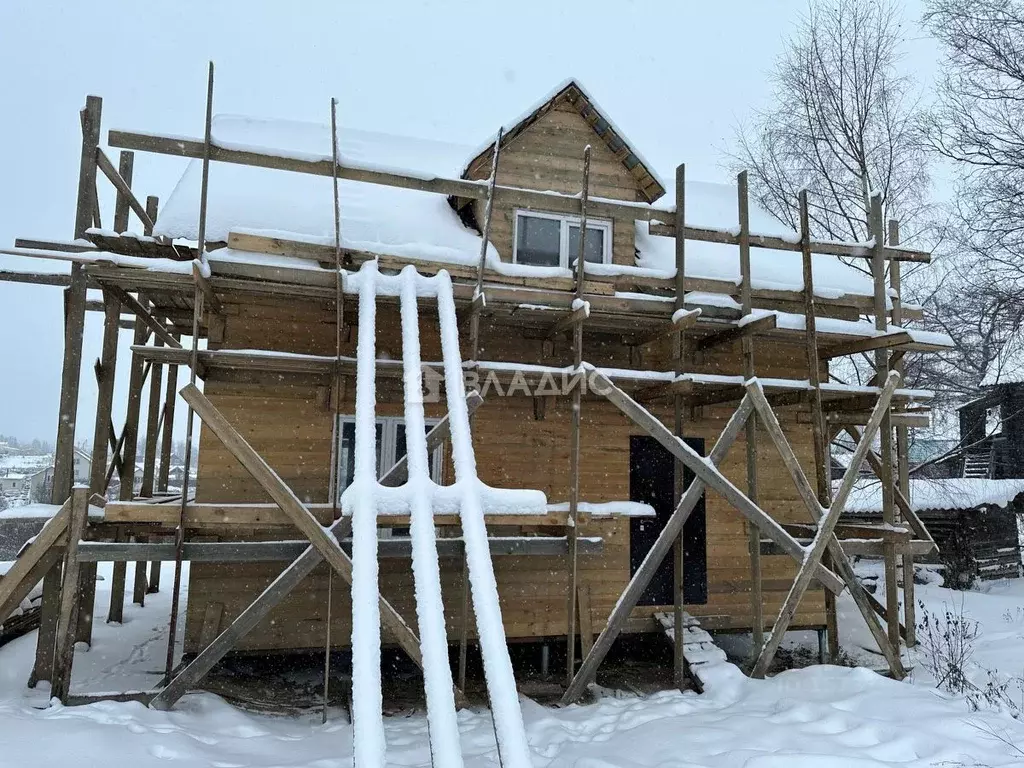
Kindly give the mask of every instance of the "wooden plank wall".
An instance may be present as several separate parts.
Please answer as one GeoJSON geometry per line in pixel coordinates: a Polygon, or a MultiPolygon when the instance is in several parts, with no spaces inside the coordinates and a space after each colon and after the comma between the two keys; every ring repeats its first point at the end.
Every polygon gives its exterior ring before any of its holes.
{"type": "MultiPolygon", "coordinates": [[[[636,180],[575,108],[563,100],[501,150],[497,178],[497,184],[575,194],[581,191],[584,147],[589,143],[592,148],[590,178],[590,196],[633,201],[640,199],[636,180]]],[[[504,261],[512,262],[515,209],[496,204],[492,216],[490,239],[504,261]]],[[[613,225],[613,263],[635,266],[634,226],[617,221],[613,225]]],[[[469,171],[468,178],[486,179],[490,172],[490,159],[469,171]]],[[[483,221],[483,201],[476,201],[474,209],[477,221],[483,221]]]]}
{"type": "MultiPolygon", "coordinates": [[[[207,394],[303,500],[327,502],[332,426],[325,387],[283,379],[269,382],[209,379],[207,394]]],[[[474,440],[481,479],[497,487],[529,487],[543,490],[552,502],[567,501],[569,419],[567,398],[550,401],[543,420],[535,420],[532,398],[498,398],[492,394],[474,419],[474,440]]],[[[514,639],[564,634],[567,576],[563,557],[499,557],[495,564],[507,634],[514,639]]],[[[226,305],[224,348],[267,348],[321,354],[333,354],[333,310],[318,304],[275,303],[269,300],[226,305]]],[[[745,530],[741,516],[714,495],[707,500],[709,603],[687,609],[720,627],[749,628],[749,588],[745,530]]],[[[629,498],[629,434],[640,434],[618,411],[602,400],[585,400],[583,412],[582,499],[594,502],[622,500],[629,498]]],[[[192,565],[185,649],[195,652],[208,603],[224,603],[223,622],[228,622],[280,571],[281,564],[192,565]]],[[[320,568],[241,645],[247,649],[315,648],[323,645],[327,572],[320,568]]],[[[629,576],[629,520],[616,519],[588,522],[581,534],[604,536],[605,554],[580,558],[580,581],[590,585],[595,628],[599,631],[629,576]]],[[[267,500],[250,478],[210,433],[202,432],[197,499],[206,502],[267,500]]],[[[761,451],[762,498],[764,506],[781,520],[807,522],[806,514],[776,453],[761,451]]],[[[555,359],[544,358],[541,341],[514,337],[505,330],[483,335],[488,358],[563,365],[569,348],[558,345],[555,359]]],[[[385,593],[412,623],[416,623],[409,561],[383,560],[380,571],[385,593]]],[[[777,612],[796,568],[788,557],[764,557],[766,616],[777,612]]],[[[763,351],[765,375],[800,378],[805,365],[801,345],[776,345],[763,351]]],[[[589,336],[588,359],[597,364],[627,366],[628,351],[612,337],[589,336]]],[[[461,587],[461,561],[444,561],[442,569],[450,630],[455,637],[461,587]]],[[[381,307],[377,313],[381,348],[397,359],[401,354],[397,312],[381,307]]],[[[733,409],[702,409],[689,432],[711,444],[733,409]]],[[[738,344],[707,355],[699,371],[736,374],[742,365],[738,344]]],[[[350,635],[348,595],[335,589],[332,636],[341,644],[350,635]]],[[[799,626],[823,623],[822,593],[814,590],[804,601],[796,621],[799,626]]],[[[379,415],[400,415],[402,407],[398,381],[378,388],[379,415]]],[[[798,455],[809,467],[812,450],[809,427],[784,421],[798,455]]],[[[436,320],[423,317],[421,339],[424,360],[440,359],[436,320]]],[[[744,451],[740,440],[722,468],[742,488],[745,476],[744,451]]],[[[643,367],[669,368],[667,341],[648,347],[643,356],[643,367]]],[[[636,611],[633,629],[653,629],[653,607],[636,611]]],[[[353,412],[353,387],[343,392],[343,412],[353,412]]],[[[653,409],[666,423],[672,418],[667,406],[653,409]]],[[[443,416],[443,406],[429,405],[428,416],[443,416]]],[[[354,353],[354,331],[345,353],[354,353]]]]}

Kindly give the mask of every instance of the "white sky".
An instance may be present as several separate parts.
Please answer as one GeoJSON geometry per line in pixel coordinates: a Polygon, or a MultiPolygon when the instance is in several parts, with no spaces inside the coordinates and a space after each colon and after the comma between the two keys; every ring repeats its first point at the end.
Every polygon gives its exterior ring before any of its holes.
{"type": "MultiPolygon", "coordinates": [[[[330,97],[339,98],[339,122],[349,126],[476,145],[568,76],[578,77],[639,150],[665,175],[685,161],[691,178],[724,181],[723,156],[736,123],[771,97],[766,75],[806,0],[730,0],[714,3],[625,0],[520,0],[500,3],[487,0],[395,0],[388,2],[202,2],[143,3],[111,0],[60,3],[26,0],[0,2],[0,99],[6,116],[0,123],[0,247],[12,247],[15,236],[69,240],[73,233],[80,135],[78,114],[87,93],[103,96],[103,140],[110,127],[202,136],[207,61],[216,64],[215,111],[328,122],[330,97]]],[[[61,289],[0,282],[0,434],[54,439],[62,353],[61,289]]],[[[99,352],[103,315],[88,312],[77,440],[91,439],[95,394],[92,364],[99,352]]],[[[186,161],[139,154],[135,162],[135,190],[166,199],[186,161]]],[[[907,0],[908,67],[923,85],[933,78],[935,47],[918,33],[919,0],[907,0]]],[[[122,331],[118,400],[125,390],[130,332],[122,331]]],[[[35,261],[0,256],[0,268],[54,270],[35,261]]],[[[109,227],[113,201],[109,185],[101,181],[103,223],[109,227]]],[[[118,403],[116,420],[123,420],[123,402],[118,403]]]]}

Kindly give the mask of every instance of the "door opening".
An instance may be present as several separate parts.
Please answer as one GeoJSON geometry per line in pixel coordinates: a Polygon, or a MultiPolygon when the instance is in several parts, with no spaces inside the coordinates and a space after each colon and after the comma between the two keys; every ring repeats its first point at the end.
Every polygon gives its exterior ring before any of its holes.
{"type": "MultiPolygon", "coordinates": [[[[647,504],[654,508],[657,516],[631,518],[630,561],[631,575],[635,573],[666,524],[676,505],[674,489],[674,457],[652,437],[644,435],[630,436],[630,500],[647,504]]],[[[705,500],[703,495],[684,526],[684,602],[689,605],[707,603],[707,573],[705,500]]],[[[663,561],[639,601],[639,605],[672,605],[674,549],[663,561]]],[[[686,444],[704,456],[704,440],[699,438],[686,438],[686,444]]],[[[695,478],[689,469],[684,468],[684,491],[695,478]]]]}

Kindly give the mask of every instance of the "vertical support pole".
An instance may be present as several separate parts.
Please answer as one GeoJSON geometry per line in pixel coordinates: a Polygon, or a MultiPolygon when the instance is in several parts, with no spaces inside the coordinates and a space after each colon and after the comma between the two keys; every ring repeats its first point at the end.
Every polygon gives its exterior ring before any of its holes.
{"type": "MultiPolygon", "coordinates": [[[[174,415],[177,390],[178,370],[178,365],[168,365],[165,397],[162,416],[163,426],[159,469],[157,477],[157,492],[161,494],[168,494],[170,466],[172,453],[174,429],[174,415]]],[[[162,569],[162,561],[154,561],[150,563],[149,585],[148,590],[149,594],[159,593],[162,569]]],[[[176,340],[181,338],[175,333],[176,340]]]]}
{"type": "MultiPolygon", "coordinates": [[[[188,501],[194,422],[194,411],[190,404],[187,413],[181,500],[175,538],[175,563],[170,612],[168,644],[165,659],[165,678],[169,681],[172,676],[180,600],[183,556],[185,540],[185,515],[188,501]]],[[[203,159],[201,183],[197,251],[199,259],[205,263],[206,228],[214,85],[214,66],[211,60],[208,70],[203,159]]],[[[203,294],[197,280],[193,296],[193,309],[190,364],[190,383],[194,386],[197,379],[198,357],[198,340],[202,310],[203,294]]]]}
{"type": "MultiPolygon", "coordinates": [[[[118,188],[115,201],[115,211],[113,221],[114,231],[121,233],[127,231],[129,222],[130,208],[127,196],[118,188]]],[[[119,153],[119,173],[130,189],[133,179],[134,152],[124,150],[119,153]]]]}
{"type": "MultiPolygon", "coordinates": [[[[145,209],[150,220],[155,223],[158,217],[159,201],[158,196],[147,196],[145,207],[145,209]]],[[[145,224],[144,229],[144,235],[152,236],[153,228],[145,224]]]]}
{"type": "MultiPolygon", "coordinates": [[[[817,499],[826,510],[831,504],[831,496],[829,439],[823,412],[821,390],[821,372],[816,329],[816,306],[814,290],[808,196],[807,189],[799,192],[799,212],[804,291],[805,337],[809,382],[811,389],[811,417],[817,499]]],[[[838,618],[835,596],[828,590],[824,590],[827,637],[830,661],[835,662],[839,655],[838,618]]],[[[831,559],[826,552],[824,559],[827,565],[831,564],[831,559]]]]}
{"type": "MultiPolygon", "coordinates": [[[[162,435],[159,470],[157,476],[157,492],[163,494],[168,493],[170,468],[173,446],[174,424],[174,416],[177,392],[178,370],[178,365],[169,365],[167,376],[163,410],[163,419],[164,427],[162,435]]],[[[180,341],[180,336],[175,333],[175,338],[180,341]]]]}
{"type": "Polygon", "coordinates": [[[66,703],[70,686],[78,618],[77,614],[81,607],[79,588],[80,564],[77,557],[79,541],[84,537],[88,519],[88,504],[89,492],[87,486],[74,486],[71,497],[71,506],[63,570],[64,575],[61,587],[56,649],[51,676],[51,695],[66,703]]]}
{"type": "MultiPolygon", "coordinates": [[[[147,438],[144,462],[144,471],[141,491],[143,496],[153,496],[153,479],[158,425],[161,420],[158,413],[159,409],[161,366],[156,365],[152,369],[152,375],[149,408],[147,419],[147,438]]],[[[137,561],[135,565],[133,602],[144,605],[146,593],[158,593],[162,566],[162,561],[153,561],[148,564],[148,579],[145,562],[137,561]]],[[[155,222],[158,216],[158,197],[149,195],[146,200],[146,211],[150,221],[155,222]]],[[[169,438],[173,430],[173,424],[165,419],[163,429],[168,438],[164,441],[169,444],[169,438]]],[[[175,375],[172,380],[169,367],[168,382],[169,387],[176,385],[176,366],[171,366],[174,370],[175,375]]],[[[144,225],[144,234],[152,236],[153,229],[150,225],[144,225]]],[[[154,345],[161,346],[164,342],[154,335],[154,345]]],[[[173,417],[173,398],[171,414],[173,417]]]]}
{"type": "MultiPolygon", "coordinates": [[[[133,603],[141,607],[145,606],[145,596],[148,590],[148,565],[147,561],[135,561],[134,565],[133,580],[133,603]]],[[[136,542],[143,543],[148,541],[148,536],[134,536],[136,542]]]]}
{"type": "MultiPolygon", "coordinates": [[[[145,498],[153,497],[155,486],[156,460],[159,435],[161,424],[160,414],[163,383],[163,369],[162,365],[154,363],[151,370],[147,415],[142,478],[140,489],[140,497],[145,498]]],[[[158,337],[154,337],[154,347],[163,347],[163,341],[158,337]]]]}
{"type": "MultiPolygon", "coordinates": [[[[758,658],[764,645],[764,612],[760,542],[760,530],[751,521],[747,524],[751,587],[750,602],[752,634],[752,659],[758,658]]],[[[739,249],[741,280],[741,307],[744,315],[752,314],[752,277],[751,273],[748,176],[747,171],[743,171],[737,176],[738,200],[739,249]]],[[[745,425],[746,465],[748,496],[756,503],[758,499],[758,456],[757,417],[756,412],[751,414],[745,425]]],[[[749,335],[742,338],[743,367],[745,380],[755,376],[754,353],[754,341],[749,335]]]]}
{"type": "MultiPolygon", "coordinates": [[[[121,304],[119,300],[110,293],[104,292],[104,330],[101,357],[97,364],[97,381],[98,387],[96,417],[92,444],[93,448],[89,486],[90,492],[105,495],[105,483],[109,445],[108,436],[112,428],[112,413],[121,304]]],[[[80,587],[84,609],[80,612],[77,641],[91,644],[93,613],[95,599],[97,563],[84,563],[81,567],[82,583],[80,587]]]]}
{"type": "MultiPolygon", "coordinates": [[[[146,373],[145,362],[140,355],[133,353],[130,364],[129,387],[125,421],[122,434],[122,467],[120,478],[119,501],[130,501],[134,496],[134,486],[142,395],[146,373]]],[[[145,324],[136,320],[132,345],[139,346],[146,344],[150,334],[145,324]]],[[[145,301],[140,295],[140,299],[145,305],[145,301]]]]}
{"type": "MultiPolygon", "coordinates": [[[[66,305],[64,355],[51,503],[62,504],[68,498],[74,479],[74,448],[85,315],[86,279],[83,266],[76,263],[71,266],[70,284],[66,292],[66,305]]],[[[91,227],[95,205],[96,155],[99,144],[102,100],[95,96],[88,96],[80,117],[83,133],[74,238],[83,238],[87,229],[91,227]]]]}
{"type": "Polygon", "coordinates": [[[488,186],[488,194],[485,205],[485,210],[481,238],[481,246],[476,279],[476,283],[471,307],[470,328],[470,341],[471,353],[470,360],[475,364],[477,360],[479,349],[479,334],[480,314],[484,301],[482,284],[486,263],[487,248],[489,243],[494,196],[503,130],[503,126],[498,132],[492,154],[492,163],[488,186]]]}
{"type": "MultiPolygon", "coordinates": [[[[913,553],[904,552],[902,556],[902,578],[904,611],[905,639],[907,647],[912,649],[916,644],[916,612],[913,553]]],[[[896,444],[898,485],[906,499],[911,500],[911,488],[909,476],[909,429],[904,424],[896,427],[896,444]]],[[[901,326],[903,321],[901,286],[901,263],[897,260],[892,260],[889,266],[890,276],[890,286],[895,294],[892,300],[892,321],[894,325],[901,326]]],[[[889,220],[889,246],[897,246],[900,242],[899,221],[889,220]]],[[[905,372],[902,357],[895,367],[902,379],[905,372]]]]}
{"type": "MultiPolygon", "coordinates": [[[[684,611],[685,597],[684,552],[685,525],[674,547],[673,590],[673,623],[674,633],[673,666],[674,684],[681,691],[686,686],[685,674],[686,666],[684,652],[685,642],[684,611]]],[[[675,294],[674,309],[678,311],[685,308],[685,202],[686,198],[685,181],[685,164],[681,164],[676,168],[675,185],[675,273],[674,290],[675,294]]],[[[685,372],[686,343],[685,332],[680,330],[674,333],[672,341],[673,346],[672,353],[674,370],[677,375],[685,372]]],[[[674,432],[680,438],[684,437],[685,407],[684,398],[677,394],[673,399],[674,432]]],[[[683,493],[684,468],[677,459],[674,463],[674,503],[678,503],[683,493]]]]}
{"type": "MultiPolygon", "coordinates": [[[[339,486],[338,459],[340,455],[341,433],[339,422],[341,407],[341,354],[344,329],[344,273],[342,267],[343,253],[341,237],[341,222],[340,199],[338,182],[339,148],[336,112],[337,101],[333,96],[330,103],[331,119],[332,171],[332,194],[335,242],[335,320],[336,364],[333,384],[334,390],[334,426],[335,442],[332,446],[330,476],[333,481],[330,485],[331,500],[334,519],[340,518],[339,502],[341,490],[339,486]]],[[[322,721],[326,724],[329,699],[331,649],[331,621],[334,573],[332,568],[328,572],[327,619],[325,635],[323,702],[322,721]]]]}
{"type": "MultiPolygon", "coordinates": [[[[577,622],[576,607],[578,575],[578,530],[580,521],[578,511],[580,491],[580,439],[582,392],[584,385],[582,367],[583,321],[574,324],[573,335],[574,370],[572,397],[569,452],[570,466],[569,508],[567,526],[569,583],[567,605],[567,685],[571,683],[575,673],[577,622]]],[[[585,250],[591,155],[591,148],[588,144],[584,150],[578,249],[575,273],[575,300],[582,300],[585,275],[585,250]]]]}
{"type": "MultiPolygon", "coordinates": [[[[74,453],[84,331],[87,282],[83,265],[75,263],[71,266],[69,287],[65,291],[64,353],[51,501],[54,504],[62,504],[69,497],[74,479],[74,453]]],[[[102,99],[89,95],[80,116],[82,140],[75,226],[75,239],[83,238],[87,229],[91,227],[98,205],[95,192],[97,175],[97,153],[100,137],[102,99]]],[[[36,669],[40,669],[48,659],[40,657],[53,653],[40,642],[37,646],[36,669]]],[[[85,576],[95,572],[90,569],[85,576]]],[[[91,623],[88,629],[91,635],[91,623]]]]}
{"type": "MultiPolygon", "coordinates": [[[[874,309],[876,329],[884,332],[887,328],[887,294],[885,276],[884,248],[885,238],[881,194],[877,192],[871,196],[870,224],[874,243],[871,263],[874,283],[874,309]]],[[[887,408],[879,431],[881,469],[882,503],[883,523],[890,525],[895,524],[895,516],[891,409],[887,408]]],[[[897,652],[900,646],[900,623],[895,544],[888,539],[884,547],[885,593],[889,641],[897,652]]],[[[880,349],[875,351],[875,365],[877,381],[885,381],[889,372],[888,350],[880,349]]]]}
{"type": "Polygon", "coordinates": [[[54,658],[60,602],[62,575],[62,563],[58,561],[45,575],[43,581],[40,615],[40,627],[38,632],[36,654],[33,668],[28,681],[28,687],[34,688],[39,681],[50,681],[54,658]]]}
{"type": "MultiPolygon", "coordinates": [[[[126,414],[121,438],[122,450],[122,468],[120,474],[120,486],[118,497],[120,501],[130,501],[133,497],[136,451],[138,436],[138,424],[141,407],[141,399],[145,376],[144,360],[134,352],[131,356],[126,414]]],[[[123,611],[127,566],[127,562],[114,562],[112,576],[110,600],[107,618],[108,623],[123,623],[123,611]]],[[[144,345],[148,337],[148,332],[143,323],[136,320],[133,339],[133,345],[144,345]]]]}

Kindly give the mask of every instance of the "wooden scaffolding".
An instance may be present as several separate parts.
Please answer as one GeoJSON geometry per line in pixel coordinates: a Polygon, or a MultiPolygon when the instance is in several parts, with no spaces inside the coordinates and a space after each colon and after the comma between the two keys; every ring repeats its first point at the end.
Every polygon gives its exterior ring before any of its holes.
{"type": "MultiPolygon", "coordinates": [[[[119,621],[123,607],[127,561],[135,561],[134,601],[159,586],[160,562],[176,562],[175,607],[182,562],[285,562],[281,576],[223,631],[209,633],[198,656],[180,670],[172,667],[176,612],[172,612],[166,686],[143,697],[155,707],[169,708],[323,560],[345,581],[351,581],[350,519],[338,516],[336,504],[304,504],[194,384],[212,371],[301,374],[329,381],[357,375],[357,359],[280,353],[201,349],[198,342],[223,332],[222,300],[229,296],[313,297],[337,304],[339,333],[347,288],[341,276],[371,260],[384,272],[412,264],[422,276],[449,271],[456,307],[469,319],[469,370],[507,380],[523,372],[510,363],[477,361],[481,325],[512,318],[551,340],[570,334],[572,363],[528,371],[526,377],[569,374],[571,409],[568,511],[546,515],[543,522],[555,535],[489,538],[490,551],[564,555],[570,586],[566,599],[568,673],[563,702],[579,700],[659,565],[674,551],[676,680],[685,685],[681,530],[706,488],[724,496],[748,525],[754,647],[751,674],[764,676],[804,593],[814,581],[825,587],[830,655],[839,655],[835,596],[848,588],[896,678],[905,675],[899,647],[914,640],[913,560],[935,545],[908,501],[908,429],[927,424],[928,414],[900,384],[905,354],[938,348],[902,327],[912,314],[900,301],[900,262],[928,262],[929,254],[900,246],[896,222],[886,228],[879,196],[872,198],[870,244],[820,242],[811,238],[806,191],[799,195],[801,228],[798,241],[751,233],[746,173],[737,178],[738,233],[695,227],[686,222],[685,167],[676,171],[676,205],[670,209],[590,197],[588,146],[577,196],[498,185],[499,132],[488,182],[429,177],[345,165],[341,160],[313,160],[219,147],[211,140],[212,68],[204,140],[111,130],[107,144],[121,150],[116,167],[100,144],[101,99],[90,95],[81,114],[83,136],[74,237],[69,241],[20,239],[4,253],[70,262],[70,275],[0,272],[2,280],[61,286],[65,291],[65,343],[53,499],[62,508],[0,583],[0,621],[42,580],[42,623],[31,681],[50,680],[56,696],[68,701],[74,643],[90,641],[96,562],[115,562],[109,619],[119,621]],[[356,251],[333,247],[232,232],[226,244],[200,239],[197,248],[152,236],[159,201],[140,198],[131,185],[136,151],[203,160],[203,217],[209,164],[233,163],[416,190],[486,203],[480,263],[476,269],[356,251]],[[578,557],[602,543],[580,536],[579,457],[585,446],[580,413],[591,397],[606,399],[675,457],[678,505],[596,639],[579,627],[578,557]],[[538,280],[500,274],[487,267],[486,247],[494,202],[577,215],[583,222],[573,277],[538,280]],[[231,507],[196,502],[189,496],[187,465],[181,494],[170,496],[168,474],[177,393],[274,500],[231,507]],[[619,221],[647,221],[651,233],[675,239],[675,277],[662,278],[627,270],[614,276],[587,271],[583,255],[588,215],[619,221]],[[868,262],[876,289],[871,299],[845,298],[876,322],[869,336],[816,325],[816,318],[832,301],[815,296],[811,253],[868,262]],[[99,386],[90,485],[72,488],[72,461],[85,320],[87,311],[104,312],[103,352],[94,369],[99,386]],[[636,348],[653,339],[672,339],[675,369],[656,379],[639,371],[603,371],[587,363],[584,331],[619,332],[636,348]],[[757,452],[778,450],[809,516],[805,526],[779,524],[758,502],[757,452]],[[803,265],[803,291],[760,291],[752,284],[751,248],[799,252],[803,265]],[[775,338],[806,339],[807,382],[757,379],[758,341],[775,338]],[[740,249],[741,283],[686,278],[687,241],[726,243],[740,249]],[[840,518],[860,467],[866,461],[883,487],[883,526],[849,525],[840,518]],[[786,553],[799,564],[797,574],[778,616],[764,617],[760,556],[766,551],[786,553]],[[683,441],[694,407],[737,402],[736,410],[706,460],[683,441]],[[229,519],[298,528],[305,540],[202,542],[195,537],[229,519]],[[287,254],[332,267],[320,271],[238,262],[208,271],[203,254],[224,245],[261,254],[287,254]],[[688,376],[696,355],[739,339],[742,343],[743,377],[688,376]],[[775,416],[778,408],[796,409],[814,434],[813,480],[801,467],[775,416]],[[873,351],[876,374],[869,387],[842,387],[828,382],[828,359],[873,351]],[[129,395],[122,429],[115,428],[113,390],[118,331],[133,328],[129,395]],[[887,577],[884,600],[875,599],[857,582],[849,557],[854,554],[883,557],[887,577]],[[840,431],[853,437],[857,451],[834,495],[830,477],[830,444],[840,431]],[[741,432],[746,435],[746,488],[737,487],[717,467],[741,432]],[[117,192],[112,231],[102,229],[96,186],[103,176],[117,192]],[[777,313],[754,308],[767,301],[803,312],[805,328],[781,327],[777,313]],[[141,489],[134,493],[136,449],[149,382],[141,489]],[[700,290],[738,297],[739,311],[687,299],[700,290]],[[666,427],[644,405],[670,401],[675,423],[666,427]],[[143,223],[144,237],[127,232],[132,212],[143,223]],[[190,370],[191,384],[176,393],[179,368],[190,370]],[[121,483],[118,502],[105,499],[115,474],[121,483]],[[87,300],[89,289],[102,291],[102,303],[87,300]],[[697,478],[683,489],[683,467],[697,478]]],[[[419,643],[401,615],[381,595],[380,619],[411,658],[421,664],[419,643]]],[[[409,539],[381,540],[379,557],[409,557],[409,539]]],[[[402,360],[375,359],[377,378],[402,378],[402,360]]],[[[425,437],[430,450],[450,435],[447,417],[425,437]]],[[[385,487],[406,481],[404,460],[378,480],[385,487]]],[[[467,635],[462,631],[456,688],[464,688],[467,635]]],[[[439,545],[465,557],[461,539],[439,539],[439,545]]],[[[482,404],[480,394],[470,390],[465,401],[469,415],[482,404]]],[[[459,526],[458,516],[436,516],[435,526],[459,526]]]]}

